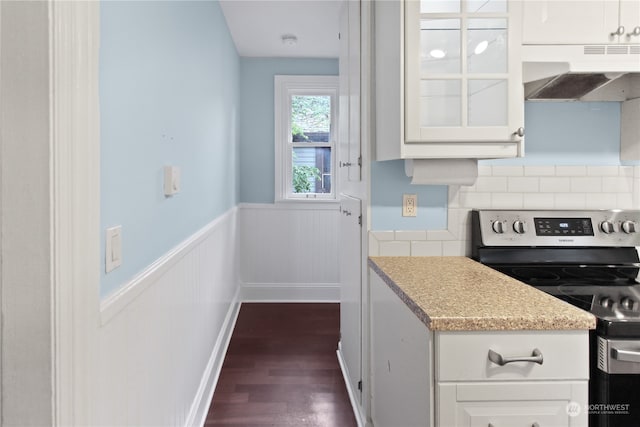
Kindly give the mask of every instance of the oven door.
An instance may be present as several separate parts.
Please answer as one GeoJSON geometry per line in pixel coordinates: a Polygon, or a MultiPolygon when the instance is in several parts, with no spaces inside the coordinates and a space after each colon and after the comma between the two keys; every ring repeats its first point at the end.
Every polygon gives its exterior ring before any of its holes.
{"type": "Polygon", "coordinates": [[[589,412],[590,424],[599,427],[617,427],[640,426],[640,339],[631,340],[609,339],[602,337],[597,337],[597,368],[592,371],[592,382],[589,412]]]}

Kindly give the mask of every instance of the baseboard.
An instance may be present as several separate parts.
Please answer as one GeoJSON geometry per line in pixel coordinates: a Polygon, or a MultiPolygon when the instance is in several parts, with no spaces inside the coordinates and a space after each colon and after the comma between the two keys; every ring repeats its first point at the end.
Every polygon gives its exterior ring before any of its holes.
{"type": "Polygon", "coordinates": [[[351,383],[349,379],[348,370],[344,361],[341,351],[341,345],[339,341],[338,346],[338,350],[336,351],[337,357],[341,370],[347,390],[349,398],[358,427],[364,427],[366,424],[366,418],[362,412],[362,408],[358,403],[355,394],[356,391],[352,389],[351,383]]]}
{"type": "Polygon", "coordinates": [[[340,283],[316,284],[284,284],[262,283],[242,283],[241,302],[327,302],[336,303],[340,301],[340,283]]]}
{"type": "Polygon", "coordinates": [[[220,374],[224,360],[232,335],[239,312],[240,306],[240,288],[237,288],[236,292],[230,306],[208,362],[200,384],[185,423],[185,427],[198,426],[204,426],[209,409],[220,374]]]}

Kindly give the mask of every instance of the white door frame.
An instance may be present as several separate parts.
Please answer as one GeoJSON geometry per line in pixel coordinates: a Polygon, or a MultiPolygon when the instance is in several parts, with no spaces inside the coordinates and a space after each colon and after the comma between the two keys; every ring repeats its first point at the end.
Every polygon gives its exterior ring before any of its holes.
{"type": "Polygon", "coordinates": [[[94,364],[99,324],[100,250],[100,151],[98,75],[99,61],[99,1],[66,1],[48,0],[50,7],[50,59],[51,95],[50,104],[52,121],[51,138],[52,261],[54,344],[54,404],[56,425],[90,425],[92,420],[93,380],[97,371],[94,364]]]}
{"type": "Polygon", "coordinates": [[[41,404],[31,401],[29,386],[20,383],[21,370],[12,372],[11,378],[2,378],[3,393],[15,401],[26,401],[27,408],[3,408],[3,421],[20,420],[24,424],[45,420],[52,425],[90,425],[92,421],[93,381],[95,374],[94,355],[97,345],[100,270],[99,231],[100,191],[99,168],[100,159],[98,81],[99,1],[42,0],[38,2],[0,2],[2,24],[0,84],[0,148],[1,182],[0,225],[11,232],[0,241],[2,259],[13,259],[12,268],[0,270],[2,293],[25,305],[13,308],[9,299],[3,300],[3,333],[10,332],[1,342],[3,355],[8,351],[13,361],[27,360],[14,365],[26,371],[33,352],[38,352],[38,373],[27,372],[51,385],[51,396],[42,395],[41,386],[38,395],[41,404]],[[34,297],[46,305],[28,310],[29,298],[34,297]],[[40,336],[28,336],[36,322],[40,336]],[[39,254],[35,263],[29,256],[30,251],[39,254]],[[39,190],[29,195],[30,184],[39,190]],[[35,338],[46,345],[33,346],[35,338]],[[36,234],[32,226],[38,224],[36,234]]]}

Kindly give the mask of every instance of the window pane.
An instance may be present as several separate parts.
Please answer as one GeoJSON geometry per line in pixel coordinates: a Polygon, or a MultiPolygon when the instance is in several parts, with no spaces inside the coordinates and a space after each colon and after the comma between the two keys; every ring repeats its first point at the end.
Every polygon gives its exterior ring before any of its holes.
{"type": "Polygon", "coordinates": [[[457,19],[423,19],[421,22],[420,43],[421,49],[421,74],[440,73],[460,73],[461,67],[460,53],[461,49],[461,20],[457,19]]]}
{"type": "Polygon", "coordinates": [[[300,147],[293,148],[292,161],[293,165],[292,170],[292,193],[331,193],[331,147],[316,147],[314,148],[300,147]]]}
{"type": "Polygon", "coordinates": [[[460,13],[460,0],[421,0],[420,7],[420,13],[460,13]]]}
{"type": "Polygon", "coordinates": [[[501,80],[468,80],[468,120],[469,126],[506,126],[508,121],[508,86],[506,78],[501,80]],[[490,104],[493,108],[485,108],[490,104]]]}
{"type": "Polygon", "coordinates": [[[462,121],[461,114],[461,80],[422,80],[420,84],[420,122],[422,127],[460,126],[462,121]]]}
{"type": "Polygon", "coordinates": [[[507,19],[470,19],[468,29],[468,73],[507,73],[507,19]]]}
{"type": "Polygon", "coordinates": [[[312,96],[295,95],[291,97],[291,130],[293,142],[329,142],[331,118],[331,96],[310,95],[312,96]]]}

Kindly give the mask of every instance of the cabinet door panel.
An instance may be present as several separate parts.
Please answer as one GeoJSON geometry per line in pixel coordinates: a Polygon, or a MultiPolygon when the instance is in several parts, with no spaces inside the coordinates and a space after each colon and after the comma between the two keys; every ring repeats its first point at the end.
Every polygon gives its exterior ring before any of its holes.
{"type": "Polygon", "coordinates": [[[613,43],[618,39],[609,35],[618,28],[618,1],[602,0],[591,1],[551,0],[541,0],[539,1],[525,1],[523,7],[523,44],[535,44],[539,43],[554,44],[613,43]]]}
{"type": "Polygon", "coordinates": [[[530,427],[534,425],[543,426],[587,426],[587,380],[577,382],[538,382],[486,383],[440,383],[437,388],[438,402],[437,425],[451,427],[457,426],[494,427],[530,427]],[[571,412],[567,409],[571,403],[571,412]]]}
{"type": "Polygon", "coordinates": [[[620,0],[620,24],[624,26],[626,35],[622,37],[620,41],[626,43],[640,43],[640,35],[626,36],[634,31],[634,29],[640,27],[640,0],[620,0]]]}
{"type": "Polygon", "coordinates": [[[361,313],[362,299],[361,270],[361,227],[359,218],[361,214],[361,200],[342,194],[340,200],[341,205],[340,234],[340,280],[341,284],[340,291],[340,332],[341,336],[340,347],[343,359],[345,363],[350,386],[361,405],[361,393],[356,392],[358,388],[358,383],[362,378],[362,336],[361,313]]]}

